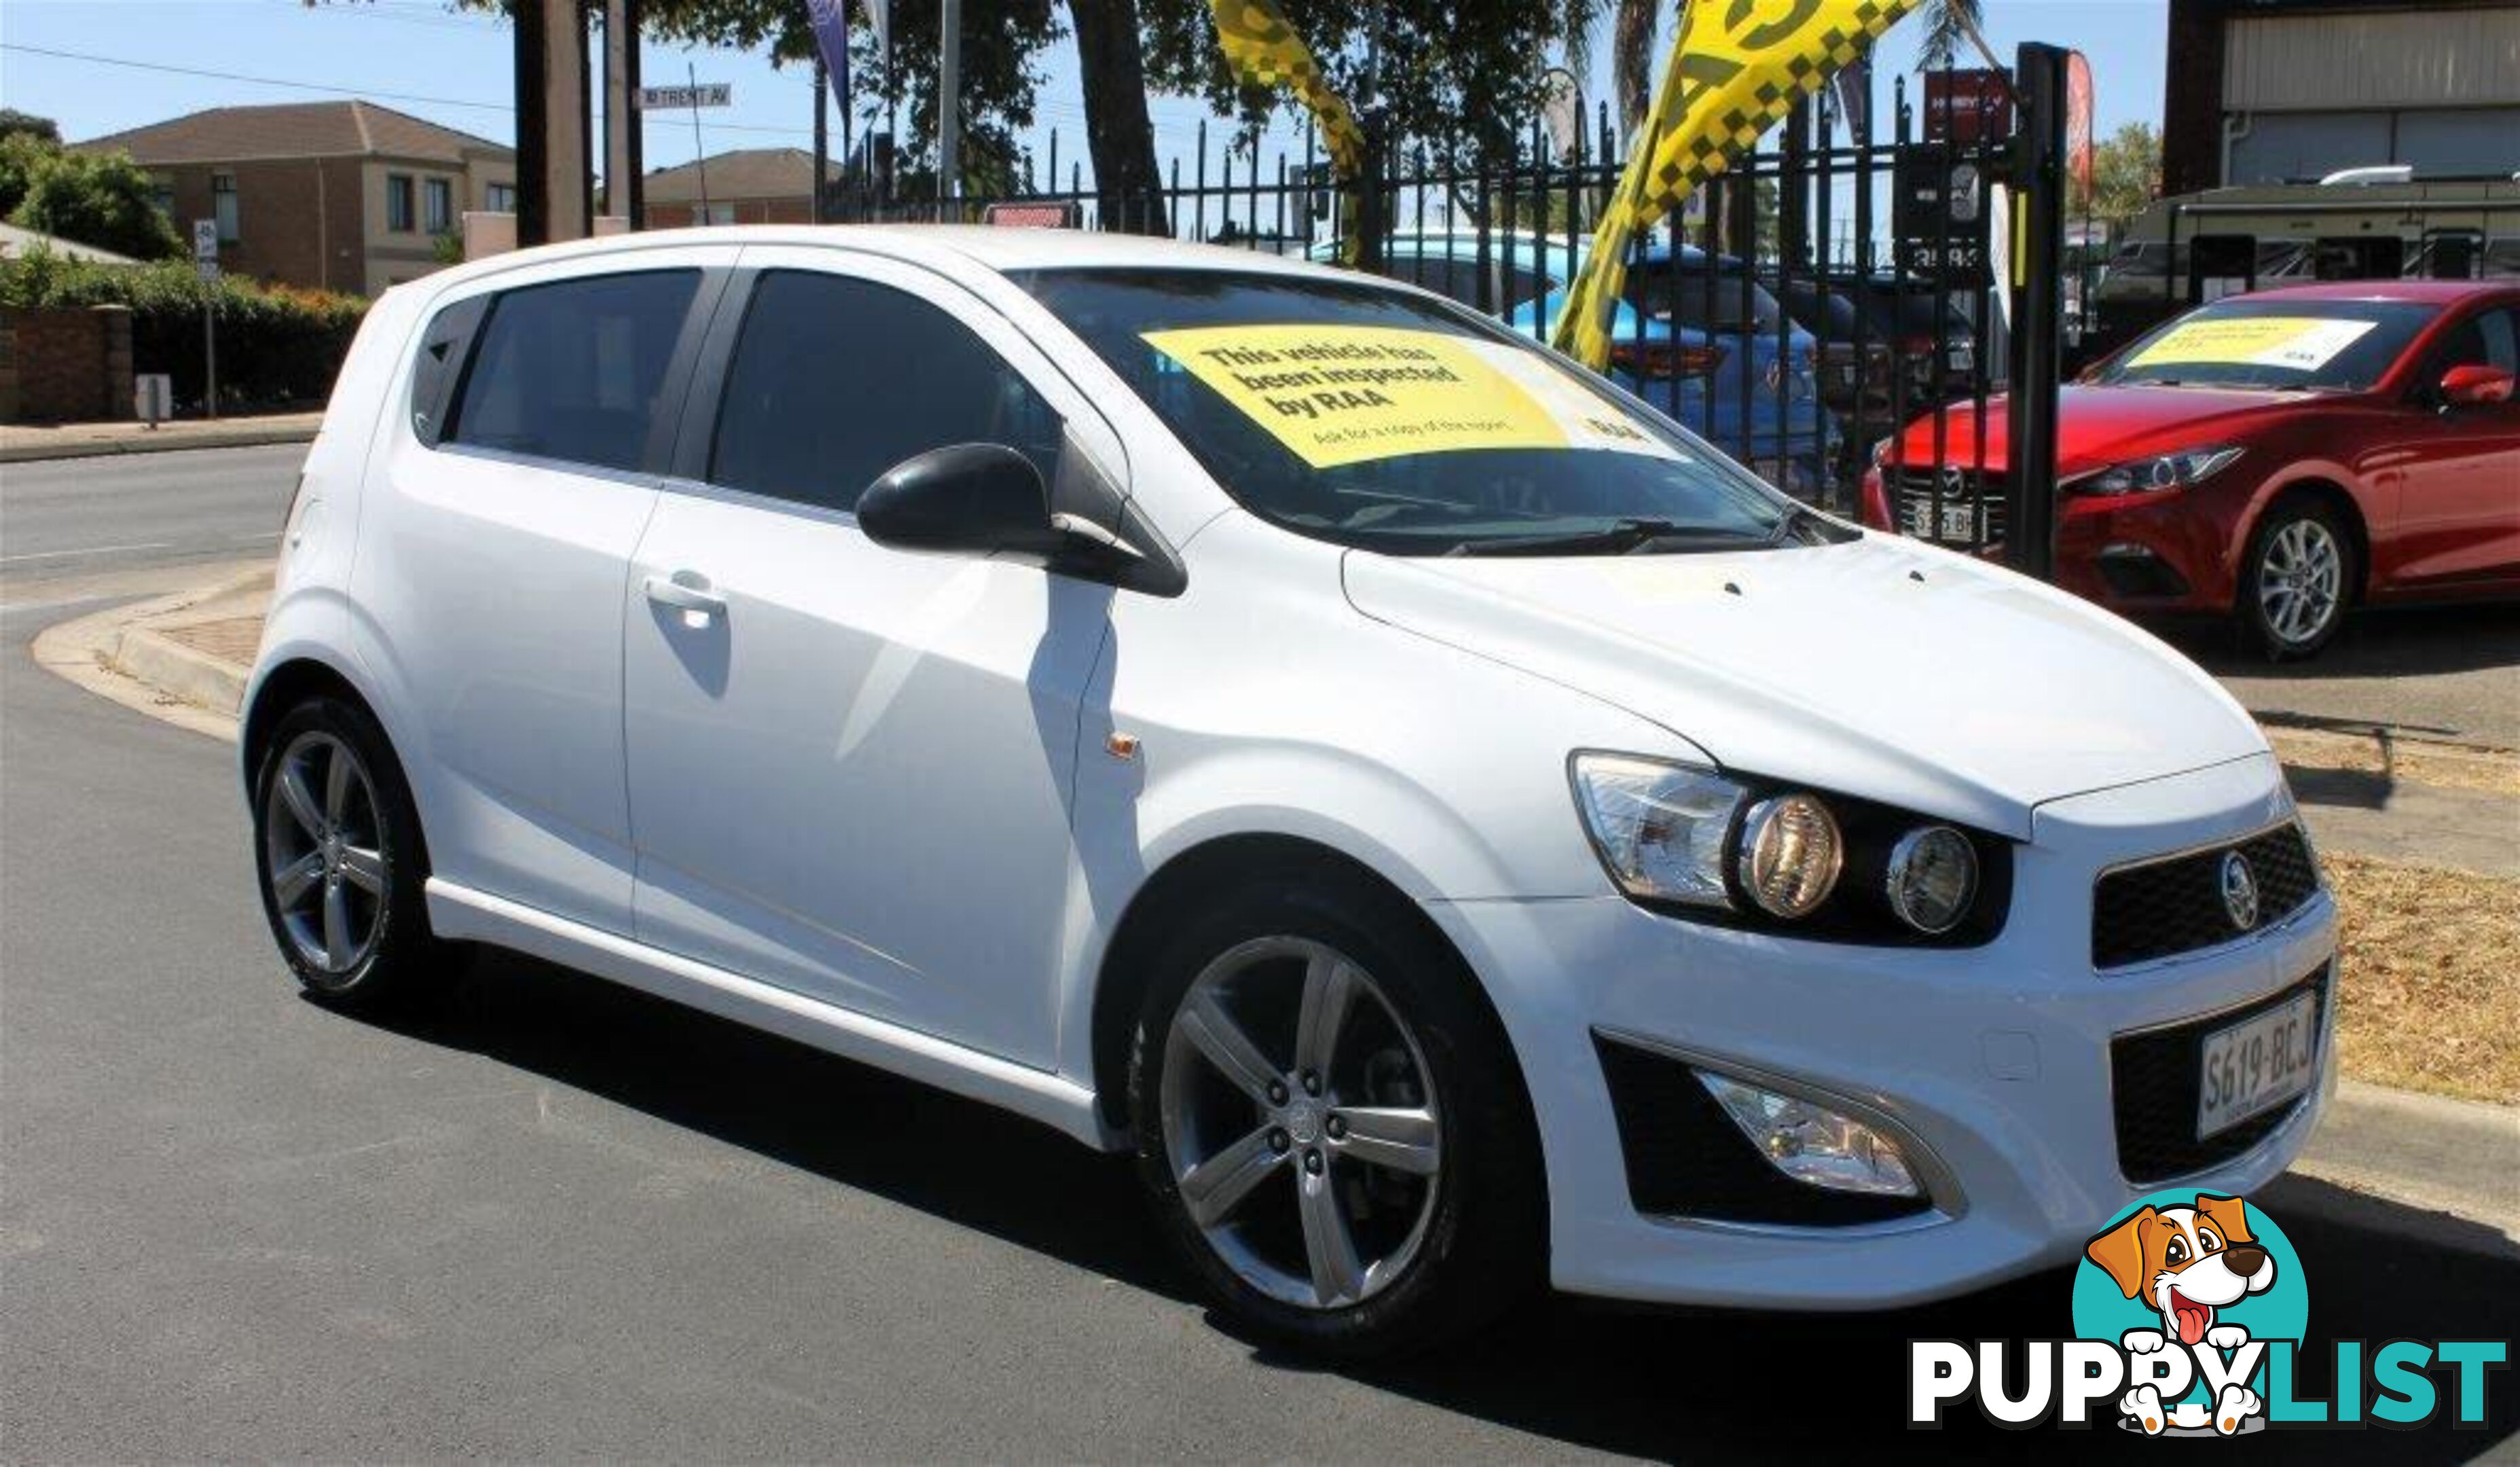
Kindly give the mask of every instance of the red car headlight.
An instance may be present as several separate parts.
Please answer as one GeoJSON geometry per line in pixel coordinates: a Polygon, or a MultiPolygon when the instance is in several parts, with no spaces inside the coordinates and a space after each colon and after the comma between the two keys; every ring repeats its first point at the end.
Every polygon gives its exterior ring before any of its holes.
{"type": "Polygon", "coordinates": [[[2241,445],[2216,445],[2174,452],[2114,465],[2064,480],[2058,486],[2068,492],[2095,495],[2168,491],[2196,484],[2235,462],[2245,451],[2241,445]]]}

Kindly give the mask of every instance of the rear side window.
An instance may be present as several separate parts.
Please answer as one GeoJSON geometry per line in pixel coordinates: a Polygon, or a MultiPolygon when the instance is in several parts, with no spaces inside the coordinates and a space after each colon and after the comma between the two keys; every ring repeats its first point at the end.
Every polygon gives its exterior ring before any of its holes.
{"type": "Polygon", "coordinates": [[[847,511],[873,481],[901,461],[930,449],[967,442],[997,442],[1020,450],[1053,480],[1062,437],[1062,421],[1017,371],[968,328],[937,306],[892,287],[833,274],[773,270],[755,284],[728,375],[712,453],[710,481],[725,486],[847,511]]]}
{"type": "Polygon", "coordinates": [[[496,297],[468,374],[449,437],[455,442],[582,465],[627,470],[641,468],[669,364],[699,280],[697,269],[609,275],[518,289],[496,297]]]}

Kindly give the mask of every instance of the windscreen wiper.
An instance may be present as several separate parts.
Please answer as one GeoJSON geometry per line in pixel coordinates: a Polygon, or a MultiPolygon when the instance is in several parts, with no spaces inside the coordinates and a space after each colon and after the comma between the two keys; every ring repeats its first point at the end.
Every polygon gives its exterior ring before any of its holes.
{"type": "Polygon", "coordinates": [[[1688,527],[1658,518],[1623,518],[1599,528],[1565,534],[1522,536],[1462,542],[1444,554],[1448,556],[1536,556],[1601,552],[1625,554],[1651,551],[1718,550],[1762,545],[1761,537],[1727,529],[1688,527]]]}

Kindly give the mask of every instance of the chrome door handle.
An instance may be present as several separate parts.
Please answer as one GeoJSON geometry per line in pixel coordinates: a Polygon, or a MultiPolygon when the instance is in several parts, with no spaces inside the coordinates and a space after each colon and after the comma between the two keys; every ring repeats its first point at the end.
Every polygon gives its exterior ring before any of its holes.
{"type": "Polygon", "coordinates": [[[681,611],[700,619],[722,615],[727,605],[725,598],[708,589],[707,578],[694,572],[676,572],[671,577],[652,575],[646,578],[644,586],[646,596],[652,603],[681,611]]]}

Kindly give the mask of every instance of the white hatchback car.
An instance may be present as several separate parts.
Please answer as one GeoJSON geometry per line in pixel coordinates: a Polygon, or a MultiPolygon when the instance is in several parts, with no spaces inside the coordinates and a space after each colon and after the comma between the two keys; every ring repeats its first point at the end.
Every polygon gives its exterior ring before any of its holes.
{"type": "Polygon", "coordinates": [[[435,981],[455,940],[524,950],[1019,1112],[1098,1148],[1134,1147],[1165,1228],[1222,1303],[1256,1329],[1334,1351],[1389,1349],[1458,1329],[1536,1283],[1633,1300],[1872,1307],[1955,1293],[2063,1260],[2130,1198],[2170,1183],[2244,1193],[2278,1172],[2310,1133],[2327,1084],[2335,921],[2277,765],[2252,720],[2195,667],[2109,614],[2002,571],[1800,509],[1635,399],[1497,325],[1424,292],[1247,252],[1048,230],[758,229],[642,235],[499,256],[387,292],[360,331],[293,504],[242,741],[267,914],[289,966],[317,996],[349,1005],[402,999],[435,981]]]}

